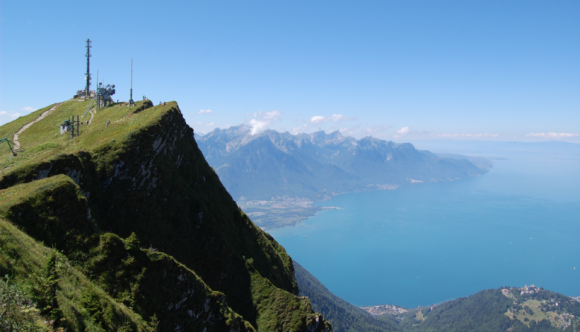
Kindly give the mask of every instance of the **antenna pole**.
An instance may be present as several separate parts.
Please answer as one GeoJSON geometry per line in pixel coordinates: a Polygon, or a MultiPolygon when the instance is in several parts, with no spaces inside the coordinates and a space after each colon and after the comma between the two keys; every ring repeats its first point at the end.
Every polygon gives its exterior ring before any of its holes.
{"type": "Polygon", "coordinates": [[[133,59],[131,59],[131,82],[130,95],[130,99],[129,103],[131,106],[134,102],[132,96],[132,82],[133,66],[133,59]]]}
{"type": "Polygon", "coordinates": [[[96,96],[97,103],[96,105],[96,109],[97,111],[100,107],[100,103],[99,90],[99,84],[98,73],[98,69],[97,72],[97,79],[96,96]]]}
{"type": "Polygon", "coordinates": [[[90,66],[90,57],[92,56],[90,53],[91,43],[92,43],[90,39],[86,39],[86,47],[87,49],[86,53],[87,63],[86,82],[86,91],[85,98],[89,97],[91,81],[90,66]]]}

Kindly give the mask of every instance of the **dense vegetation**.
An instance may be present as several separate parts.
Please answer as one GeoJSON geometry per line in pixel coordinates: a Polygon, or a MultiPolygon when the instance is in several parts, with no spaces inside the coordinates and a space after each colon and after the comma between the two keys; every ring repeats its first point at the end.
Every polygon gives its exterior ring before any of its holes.
{"type": "Polygon", "coordinates": [[[580,302],[563,295],[545,290],[531,294],[520,295],[520,291],[511,287],[510,297],[505,296],[501,290],[484,290],[468,297],[446,302],[439,305],[410,309],[406,313],[394,315],[389,313],[374,317],[365,311],[350,304],[334,295],[298,263],[294,262],[296,277],[301,295],[307,296],[311,301],[314,309],[324,315],[333,325],[335,331],[378,331],[423,332],[446,331],[511,331],[515,332],[550,331],[572,331],[574,323],[579,324],[580,302]],[[566,318],[566,313],[574,315],[574,319],[566,318]],[[564,313],[563,320],[553,319],[564,313]]]}
{"type": "MultiPolygon", "coordinates": [[[[61,322],[52,320],[46,317],[40,316],[40,311],[32,300],[19,288],[12,283],[9,278],[0,278],[0,330],[8,332],[41,331],[54,331],[54,325],[60,325],[61,322]]],[[[56,331],[63,331],[60,327],[56,331]]]]}
{"type": "MultiPolygon", "coordinates": [[[[155,330],[206,331],[330,331],[330,326],[322,316],[313,312],[309,301],[299,298],[291,259],[276,241],[257,227],[235,204],[197,147],[191,128],[186,125],[176,103],[154,106],[147,100],[133,107],[123,104],[112,105],[96,112],[89,126],[82,125],[79,138],[59,134],[59,124],[68,117],[84,113],[89,101],[71,100],[55,106],[54,111],[22,133],[17,157],[10,157],[7,151],[0,150],[0,245],[0,272],[7,275],[34,303],[40,314],[70,331],[151,331],[155,330]]],[[[52,107],[48,107],[0,127],[0,136],[12,138],[13,134],[52,107]]]]}
{"type": "Polygon", "coordinates": [[[38,314],[43,316],[43,321],[53,321],[54,327],[64,327],[74,331],[98,331],[107,330],[150,331],[154,331],[140,316],[111,298],[91,281],[63,255],[34,240],[9,222],[0,218],[0,269],[3,274],[10,276],[10,285],[25,291],[23,295],[27,300],[26,306],[36,308],[38,314]],[[106,317],[100,314],[106,312],[106,317]]]}
{"type": "MultiPolygon", "coordinates": [[[[538,324],[533,323],[528,327],[518,320],[513,320],[504,314],[513,304],[512,300],[502,295],[500,290],[485,290],[468,297],[447,302],[437,306],[433,309],[427,307],[408,312],[405,318],[400,322],[405,331],[429,332],[434,331],[506,331],[510,328],[510,331],[557,331],[558,329],[552,326],[548,321],[544,321],[538,324]]],[[[389,319],[391,318],[379,316],[379,319],[389,319]]]]}

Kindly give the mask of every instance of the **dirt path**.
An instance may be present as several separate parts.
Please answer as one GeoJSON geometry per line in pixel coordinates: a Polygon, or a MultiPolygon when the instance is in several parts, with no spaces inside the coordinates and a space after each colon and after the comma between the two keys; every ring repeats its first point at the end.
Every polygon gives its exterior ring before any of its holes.
{"type": "MultiPolygon", "coordinates": [[[[96,109],[94,108],[88,111],[88,112],[90,115],[90,119],[88,119],[89,124],[88,123],[87,128],[88,130],[88,125],[93,124],[92,123],[92,121],[94,116],[96,112],[96,109]]],[[[87,124],[86,123],[86,121],[88,120],[84,120],[80,122],[87,124]]]]}
{"type": "Polygon", "coordinates": [[[89,124],[93,122],[92,121],[94,116],[93,110],[89,111],[91,115],[91,118],[89,120],[89,124]]]}
{"type": "Polygon", "coordinates": [[[35,120],[23,126],[19,131],[14,134],[13,138],[14,150],[16,151],[20,149],[20,144],[18,140],[19,135],[35,123],[41,120],[47,116],[58,107],[61,103],[56,103],[53,107],[43,113],[35,120]]]}

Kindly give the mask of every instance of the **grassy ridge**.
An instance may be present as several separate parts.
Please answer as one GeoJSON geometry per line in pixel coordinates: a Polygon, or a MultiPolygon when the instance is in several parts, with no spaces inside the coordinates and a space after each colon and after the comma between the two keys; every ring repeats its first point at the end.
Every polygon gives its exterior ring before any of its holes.
{"type": "MultiPolygon", "coordinates": [[[[134,115],[135,111],[141,110],[145,107],[153,105],[148,101],[137,102],[135,108],[128,107],[124,104],[116,104],[103,108],[96,112],[91,123],[87,126],[85,121],[90,119],[90,113],[80,120],[85,123],[80,127],[80,136],[72,140],[70,138],[70,133],[60,134],[59,126],[66,119],[82,115],[90,101],[69,100],[57,106],[56,110],[42,120],[36,123],[23,132],[19,138],[21,149],[17,158],[10,158],[7,146],[0,146],[0,164],[4,170],[6,167],[15,168],[42,161],[59,154],[68,154],[85,149],[96,149],[114,141],[121,140],[143,126],[151,123],[154,118],[163,114],[170,106],[161,105],[154,108],[149,112],[144,112],[138,116],[134,115]],[[106,125],[107,121],[111,121],[110,126],[106,125]]],[[[7,137],[12,143],[13,135],[26,124],[34,120],[44,112],[50,109],[54,105],[51,105],[0,127],[0,137],[7,137]]]]}
{"type": "MultiPolygon", "coordinates": [[[[4,197],[1,208],[5,217],[35,239],[59,250],[65,258],[90,280],[96,291],[85,296],[83,303],[94,321],[109,324],[105,329],[112,330],[108,316],[99,307],[102,292],[128,310],[163,329],[207,330],[312,331],[330,331],[330,325],[320,316],[312,312],[309,302],[298,298],[291,260],[282,247],[253,223],[235,204],[197,147],[190,128],[186,125],[176,103],[154,106],[141,101],[134,107],[115,105],[101,109],[88,127],[82,125],[80,137],[72,139],[66,134],[60,136],[58,125],[69,116],[83,113],[88,103],[72,100],[60,104],[55,111],[20,134],[21,150],[17,158],[1,155],[0,195],[4,197]]],[[[1,127],[3,133],[11,135],[39,115],[39,111],[27,119],[1,127]]],[[[22,271],[11,268],[9,263],[6,268],[19,276],[22,271]]]]}

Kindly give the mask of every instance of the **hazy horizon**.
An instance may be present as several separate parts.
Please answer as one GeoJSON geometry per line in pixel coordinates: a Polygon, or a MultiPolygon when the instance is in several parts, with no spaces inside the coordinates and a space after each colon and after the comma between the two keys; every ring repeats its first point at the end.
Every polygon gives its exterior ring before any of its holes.
{"type": "Polygon", "coordinates": [[[97,79],[117,86],[116,99],[129,100],[130,60],[134,62],[133,89],[134,100],[146,96],[155,102],[176,100],[189,124],[199,133],[242,123],[249,124],[256,132],[268,128],[295,133],[338,130],[356,138],[368,136],[397,141],[449,139],[515,141],[557,141],[580,142],[580,24],[580,4],[572,1],[452,2],[389,2],[369,1],[357,3],[323,1],[319,2],[197,3],[159,4],[155,2],[100,3],[124,15],[87,15],[94,7],[87,2],[64,7],[44,2],[3,2],[0,8],[0,73],[0,125],[54,102],[66,100],[83,87],[86,68],[85,39],[93,40],[91,64],[93,90],[97,79]]]}
{"type": "Polygon", "coordinates": [[[296,226],[269,230],[270,234],[285,247],[289,254],[336,295],[358,306],[374,305],[391,303],[408,307],[425,306],[473,294],[484,289],[535,284],[571,296],[580,296],[577,271],[579,267],[577,234],[580,193],[580,154],[576,145],[566,144],[561,149],[537,148],[539,144],[512,144],[505,149],[497,149],[497,142],[451,142],[448,152],[497,156],[494,167],[480,177],[444,182],[410,184],[391,190],[343,194],[315,204],[339,208],[323,210],[296,226]],[[474,146],[463,143],[481,143],[478,150],[474,146]]]}

